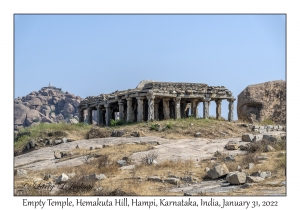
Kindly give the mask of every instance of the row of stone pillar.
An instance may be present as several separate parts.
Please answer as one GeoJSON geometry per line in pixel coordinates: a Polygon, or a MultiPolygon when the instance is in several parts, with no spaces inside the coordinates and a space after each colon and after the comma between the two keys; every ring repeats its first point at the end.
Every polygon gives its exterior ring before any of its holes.
{"type": "MultiPolygon", "coordinates": [[[[119,119],[123,121],[132,122],[134,118],[134,114],[132,104],[132,98],[126,98],[127,108],[127,116],[125,120],[124,110],[124,106],[125,100],[118,100],[119,112],[119,119]]],[[[148,100],[148,116],[147,120],[150,121],[155,120],[159,120],[159,101],[155,101],[155,96],[151,95],[150,96],[146,96],[148,100]]],[[[143,105],[145,97],[136,97],[138,106],[137,107],[137,122],[142,122],[143,120],[144,112],[143,114],[144,109],[143,105]]],[[[174,116],[175,119],[181,119],[181,104],[180,106],[181,98],[177,97],[173,99],[175,108],[174,113],[172,111],[172,117],[174,116]]],[[[170,119],[170,105],[169,107],[170,98],[162,98],[163,106],[163,114],[165,120],[170,119]]],[[[191,116],[196,117],[198,116],[198,111],[197,107],[201,101],[196,99],[191,102],[191,116]]],[[[203,118],[209,118],[209,111],[210,99],[206,98],[203,102],[203,118]]],[[[109,103],[103,106],[106,108],[106,114],[105,125],[109,126],[112,114],[112,109],[109,103]]],[[[229,99],[229,106],[228,121],[233,121],[234,100],[236,99],[229,99]]],[[[216,118],[221,120],[221,104],[222,100],[219,99],[215,101],[216,103],[216,118]]],[[[103,117],[102,108],[99,106],[97,106],[97,114],[98,118],[97,121],[98,125],[103,124],[103,117]]],[[[92,109],[88,107],[88,123],[92,125],[92,109]]],[[[80,122],[84,121],[83,111],[81,108],[80,113],[80,122]]],[[[187,109],[184,106],[184,111],[187,109]]]]}

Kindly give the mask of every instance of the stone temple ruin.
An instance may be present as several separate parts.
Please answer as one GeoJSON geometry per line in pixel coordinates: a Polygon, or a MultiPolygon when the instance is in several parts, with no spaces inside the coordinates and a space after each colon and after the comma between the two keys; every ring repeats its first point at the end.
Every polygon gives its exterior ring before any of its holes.
{"type": "Polygon", "coordinates": [[[209,118],[209,106],[211,101],[215,101],[216,105],[216,118],[221,119],[221,104],[222,100],[227,100],[229,104],[228,121],[232,121],[233,117],[234,103],[235,99],[230,91],[223,86],[208,86],[207,84],[197,83],[179,83],[146,81],[142,81],[135,89],[130,89],[122,91],[118,91],[108,94],[101,94],[98,96],[89,96],[82,101],[78,107],[79,113],[79,122],[84,122],[84,111],[87,110],[87,120],[89,124],[92,124],[93,118],[92,114],[93,110],[97,110],[97,124],[109,126],[111,119],[115,119],[116,113],[119,115],[119,119],[125,122],[137,122],[157,120],[186,118],[190,112],[192,117],[198,117],[198,107],[199,103],[203,102],[203,118],[209,118]]]}

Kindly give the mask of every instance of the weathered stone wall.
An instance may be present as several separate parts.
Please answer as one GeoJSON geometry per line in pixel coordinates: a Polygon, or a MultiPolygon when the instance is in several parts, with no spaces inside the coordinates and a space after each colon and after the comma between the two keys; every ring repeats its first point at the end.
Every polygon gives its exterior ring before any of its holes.
{"type": "Polygon", "coordinates": [[[286,82],[281,80],[276,81],[272,81],[259,84],[251,85],[247,86],[238,96],[237,111],[238,115],[238,119],[241,120],[247,121],[252,123],[256,122],[260,122],[266,119],[270,119],[274,122],[281,124],[286,124],[286,82]]]}

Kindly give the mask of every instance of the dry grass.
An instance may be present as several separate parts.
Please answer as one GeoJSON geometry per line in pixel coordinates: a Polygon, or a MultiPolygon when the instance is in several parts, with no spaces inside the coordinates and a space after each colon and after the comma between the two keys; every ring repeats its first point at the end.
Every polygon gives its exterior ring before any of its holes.
{"type": "MultiPolygon", "coordinates": [[[[101,155],[85,164],[75,167],[69,167],[28,172],[30,177],[41,178],[46,174],[59,175],[62,173],[75,173],[76,175],[70,182],[81,184],[78,179],[84,175],[104,173],[107,177],[106,179],[92,183],[94,188],[90,190],[68,191],[60,191],[58,195],[85,195],[89,196],[94,195],[135,195],[154,196],[177,195],[182,195],[179,193],[171,193],[166,190],[169,188],[174,187],[174,185],[167,183],[147,181],[147,178],[151,176],[158,176],[162,178],[166,178],[170,175],[181,177],[185,177],[190,176],[197,179],[198,182],[203,180],[206,176],[205,167],[212,167],[215,163],[210,161],[202,162],[204,161],[196,162],[192,160],[177,160],[173,161],[167,160],[155,165],[150,165],[144,164],[136,165],[135,169],[127,170],[120,170],[115,161],[124,155],[118,153],[123,149],[128,156],[134,152],[145,149],[146,150],[150,148],[149,145],[120,145],[113,147],[104,148],[94,152],[95,155],[100,151],[101,155]],[[95,188],[101,188],[101,190],[96,192],[95,188]]],[[[271,171],[275,180],[281,181],[285,181],[285,156],[278,157],[278,152],[272,152],[268,153],[249,153],[245,155],[235,156],[236,162],[226,162],[229,171],[235,171],[238,165],[245,169],[248,163],[257,161],[255,157],[258,155],[263,155],[269,157],[266,161],[256,164],[253,169],[246,171],[250,173],[257,171],[271,171]]],[[[272,185],[265,183],[270,180],[266,180],[258,185],[254,185],[253,187],[223,194],[217,194],[226,196],[237,195],[258,195],[263,194],[272,189],[279,192],[284,191],[282,187],[278,185],[272,185]]],[[[33,181],[28,179],[15,178],[15,188],[21,188],[26,182],[28,186],[33,186],[33,181]]],[[[31,187],[31,190],[27,190],[27,194],[32,195],[45,195],[46,191],[34,191],[31,187]]],[[[78,149],[78,154],[83,153],[88,150],[78,149]]],[[[217,195],[207,193],[204,195],[217,195]]],[[[47,183],[45,180],[41,182],[47,183]]],[[[224,153],[222,157],[226,155],[224,153]]],[[[216,162],[221,162],[221,160],[216,162]]]]}
{"type": "MultiPolygon", "coordinates": [[[[127,170],[120,170],[116,162],[124,157],[129,157],[134,153],[144,151],[151,151],[154,145],[140,144],[122,144],[95,150],[81,149],[72,149],[71,156],[60,159],[61,162],[69,159],[82,157],[82,165],[74,167],[68,167],[35,171],[28,171],[28,177],[42,178],[47,174],[58,176],[63,173],[67,174],[74,173],[77,175],[69,181],[69,183],[82,184],[77,180],[84,175],[102,173],[106,175],[106,179],[92,183],[93,189],[88,190],[66,191],[62,191],[57,195],[140,195],[151,196],[180,195],[177,193],[171,193],[166,190],[175,186],[171,184],[160,182],[147,181],[148,176],[158,176],[164,179],[170,175],[181,177],[185,177],[190,176],[197,179],[198,182],[206,178],[205,167],[212,167],[215,163],[222,162],[227,154],[218,154],[216,162],[210,161],[178,160],[167,160],[154,165],[142,164],[136,165],[135,169],[127,170]],[[95,192],[95,188],[101,188],[100,191],[95,192]]],[[[150,123],[142,123],[104,128],[96,128],[103,132],[99,134],[107,134],[116,129],[125,131],[125,136],[129,136],[132,132],[141,131],[147,136],[155,136],[173,139],[184,138],[194,138],[195,132],[201,132],[201,136],[212,139],[221,138],[232,136],[240,136],[241,133],[249,132],[248,128],[243,127],[236,123],[223,121],[219,121],[214,119],[201,119],[189,118],[180,120],[155,121],[150,123]],[[156,124],[160,124],[160,129],[150,129],[156,124]]],[[[230,171],[235,171],[238,165],[244,169],[249,163],[256,163],[253,169],[247,170],[247,172],[251,173],[259,170],[264,171],[271,171],[274,176],[280,181],[285,179],[286,156],[278,157],[278,150],[285,150],[285,144],[279,143],[271,145],[277,149],[277,152],[262,153],[262,149],[264,142],[256,145],[254,150],[245,155],[239,155],[235,157],[236,161],[225,163],[230,171]],[[257,156],[262,155],[269,157],[266,161],[258,163],[257,156]]],[[[280,186],[271,186],[263,183],[250,188],[228,193],[226,195],[255,195],[264,194],[260,189],[272,190],[270,189],[282,190],[280,186]]],[[[22,188],[26,183],[28,187],[24,193],[28,195],[46,195],[50,192],[33,189],[34,183],[33,179],[21,178],[15,177],[15,188],[22,188]]],[[[93,126],[85,127],[82,124],[83,128],[78,127],[69,127],[64,130],[59,129],[65,136],[74,140],[84,138],[93,126]]],[[[46,133],[41,130],[36,130],[34,135],[30,134],[29,138],[33,137],[40,138],[51,133],[55,134],[56,130],[50,130],[48,129],[46,133]]],[[[42,183],[47,183],[55,179],[51,179],[48,181],[38,181],[42,183]]]]}
{"type": "Polygon", "coordinates": [[[147,122],[137,123],[125,124],[121,126],[114,126],[106,128],[99,128],[102,129],[106,129],[110,131],[117,130],[123,130],[125,133],[125,137],[130,135],[133,132],[142,131],[147,136],[153,136],[162,137],[170,139],[189,138],[194,138],[194,133],[200,132],[202,137],[211,139],[227,137],[232,136],[230,137],[237,136],[242,133],[251,132],[251,130],[242,126],[237,123],[219,120],[212,118],[207,119],[197,118],[187,118],[176,120],[172,119],[160,121],[147,122]]]}
{"type": "Polygon", "coordinates": [[[113,130],[124,130],[124,138],[134,132],[143,132],[143,135],[148,136],[155,136],[169,139],[194,138],[194,133],[200,132],[202,137],[212,139],[228,137],[236,137],[243,133],[251,133],[251,130],[242,126],[238,123],[230,122],[222,120],[217,120],[213,118],[206,119],[189,117],[191,118],[187,118],[176,120],[172,119],[168,120],[148,122],[125,124],[120,126],[100,127],[81,123],[77,124],[58,123],[48,124],[42,123],[34,127],[30,127],[19,131],[25,135],[15,138],[14,146],[15,155],[21,154],[22,151],[27,143],[32,139],[60,139],[63,137],[74,140],[77,140],[89,138],[100,138],[109,137],[113,130]],[[157,124],[159,124],[160,129],[151,129],[157,124]]]}

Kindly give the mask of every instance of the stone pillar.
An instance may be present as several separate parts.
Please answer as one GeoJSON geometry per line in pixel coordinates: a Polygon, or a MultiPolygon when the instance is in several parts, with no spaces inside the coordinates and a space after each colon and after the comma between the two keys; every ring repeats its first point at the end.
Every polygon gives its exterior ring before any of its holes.
{"type": "Polygon", "coordinates": [[[110,106],[110,104],[106,104],[105,106],[106,110],[106,126],[109,126],[110,125],[110,121],[112,116],[112,110],[110,106]]]}
{"type": "Polygon", "coordinates": [[[154,105],[154,118],[155,120],[159,120],[159,101],[157,100],[155,100],[154,105]]]}
{"type": "Polygon", "coordinates": [[[101,106],[98,106],[97,109],[97,124],[99,125],[103,125],[103,114],[101,106]]]}
{"type": "Polygon", "coordinates": [[[127,102],[127,122],[132,122],[133,121],[133,117],[132,102],[132,98],[126,98],[127,102]]]}
{"type": "Polygon", "coordinates": [[[193,100],[191,104],[191,116],[197,118],[198,118],[198,106],[200,102],[197,100],[193,100]]]}
{"type": "Polygon", "coordinates": [[[183,101],[181,104],[181,118],[185,118],[185,111],[186,105],[186,101],[183,101]]]}
{"type": "Polygon", "coordinates": [[[234,117],[233,113],[234,107],[234,103],[235,99],[228,99],[227,101],[229,102],[228,109],[229,107],[228,117],[228,121],[233,121],[233,115],[234,117]]]}
{"type": "Polygon", "coordinates": [[[84,122],[84,110],[83,109],[79,109],[79,121],[80,123],[84,122]]]}
{"type": "Polygon", "coordinates": [[[142,122],[143,120],[143,101],[144,97],[136,97],[137,99],[138,104],[137,113],[137,122],[142,122]]]}
{"type": "Polygon", "coordinates": [[[203,104],[203,118],[206,119],[209,117],[209,110],[210,98],[206,98],[203,104]]]}
{"type": "Polygon", "coordinates": [[[216,119],[220,120],[221,118],[221,104],[222,100],[220,99],[219,99],[215,101],[216,103],[216,119]]]}
{"type": "Polygon", "coordinates": [[[170,114],[169,103],[169,98],[163,98],[163,109],[164,119],[166,120],[170,118],[170,114]]]}
{"type": "Polygon", "coordinates": [[[173,119],[175,118],[175,112],[174,114],[175,110],[174,105],[174,101],[172,101],[168,102],[171,104],[170,108],[171,106],[170,111],[170,118],[173,119]]]}
{"type": "Polygon", "coordinates": [[[119,109],[119,119],[122,121],[124,121],[124,102],[121,100],[118,101],[119,109]]]}
{"type": "Polygon", "coordinates": [[[180,104],[181,98],[179,97],[177,97],[174,99],[175,103],[175,119],[180,119],[181,117],[181,111],[180,104]]]}
{"type": "Polygon", "coordinates": [[[149,95],[148,97],[147,95],[148,103],[148,121],[153,121],[155,118],[155,113],[154,102],[155,96],[153,95],[149,95]]]}
{"type": "Polygon", "coordinates": [[[86,110],[88,110],[88,124],[92,124],[93,121],[92,116],[92,109],[90,107],[86,110]]]}

